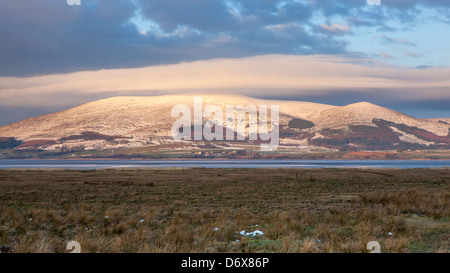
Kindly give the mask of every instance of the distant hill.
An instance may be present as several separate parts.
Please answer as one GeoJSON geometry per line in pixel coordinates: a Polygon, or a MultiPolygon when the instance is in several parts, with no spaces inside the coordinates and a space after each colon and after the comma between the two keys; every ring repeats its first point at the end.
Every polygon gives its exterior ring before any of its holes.
{"type": "MultiPolygon", "coordinates": [[[[133,149],[151,147],[163,150],[198,151],[204,147],[227,150],[234,149],[252,149],[258,142],[248,140],[243,142],[227,141],[220,143],[207,143],[203,141],[175,142],[170,135],[171,126],[177,119],[171,117],[171,110],[175,105],[184,104],[192,108],[195,95],[167,95],[165,96],[133,97],[114,97],[88,103],[68,110],[23,120],[0,128],[0,144],[6,141],[5,147],[17,149],[57,151],[68,150],[88,150],[95,151],[113,149],[133,149]]],[[[225,110],[225,105],[280,105],[280,150],[288,152],[304,151],[314,149],[356,151],[361,150],[448,149],[450,142],[450,119],[419,119],[382,107],[367,102],[363,102],[342,106],[335,106],[308,102],[263,100],[243,96],[227,95],[198,95],[203,97],[203,108],[207,105],[219,105],[225,110]]]]}

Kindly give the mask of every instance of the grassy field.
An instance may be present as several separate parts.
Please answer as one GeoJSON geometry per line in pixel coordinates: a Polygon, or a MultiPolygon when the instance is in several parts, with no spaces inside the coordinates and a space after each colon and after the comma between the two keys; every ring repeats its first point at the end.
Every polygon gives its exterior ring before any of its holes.
{"type": "Polygon", "coordinates": [[[148,169],[111,169],[89,171],[67,170],[0,170],[0,244],[14,248],[16,252],[68,252],[65,247],[70,240],[80,242],[82,252],[368,252],[366,246],[369,241],[379,241],[382,252],[450,252],[450,169],[389,170],[385,169],[148,169]],[[257,230],[263,233],[255,236],[243,234],[257,230]]]}

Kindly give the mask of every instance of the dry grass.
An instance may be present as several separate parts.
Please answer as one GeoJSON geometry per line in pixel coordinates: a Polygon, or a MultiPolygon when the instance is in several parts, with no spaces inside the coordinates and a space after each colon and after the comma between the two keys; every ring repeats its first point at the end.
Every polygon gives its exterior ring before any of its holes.
{"type": "Polygon", "coordinates": [[[380,241],[382,252],[448,252],[450,235],[450,171],[446,169],[424,170],[361,170],[339,169],[238,169],[133,170],[70,171],[58,170],[0,171],[0,245],[12,246],[18,252],[67,252],[66,243],[74,239],[82,245],[82,252],[367,252],[366,246],[369,241],[380,241]],[[254,237],[239,235],[242,230],[249,232],[260,229],[265,235],[254,237]]]}

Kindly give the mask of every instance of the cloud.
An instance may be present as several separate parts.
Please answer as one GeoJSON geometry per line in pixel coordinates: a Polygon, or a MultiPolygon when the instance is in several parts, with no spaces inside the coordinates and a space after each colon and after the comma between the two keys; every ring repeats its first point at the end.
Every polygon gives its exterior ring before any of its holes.
{"type": "Polygon", "coordinates": [[[19,0],[0,2],[0,75],[11,76],[23,76],[37,74],[62,73],[80,70],[93,69],[138,67],[224,57],[239,57],[275,53],[298,54],[329,53],[345,53],[345,43],[333,41],[333,37],[320,37],[306,32],[302,23],[310,17],[312,12],[306,4],[291,2],[277,8],[278,1],[264,1],[260,4],[235,1],[215,1],[197,0],[175,1],[87,0],[80,6],[68,6],[64,1],[44,0],[38,1],[19,0]],[[267,26],[284,24],[292,26],[281,31],[271,31],[267,26]]]}
{"type": "Polygon", "coordinates": [[[383,1],[382,5],[385,5],[389,7],[394,7],[400,9],[410,9],[419,5],[426,6],[446,7],[450,7],[450,3],[448,1],[444,0],[398,0],[396,1],[383,1]]]}
{"type": "Polygon", "coordinates": [[[135,27],[130,24],[124,24],[133,14],[135,7],[128,1],[116,0],[100,1],[83,1],[83,6],[68,6],[65,1],[43,0],[36,1],[22,0],[0,1],[0,53],[0,75],[9,75],[40,74],[71,71],[88,67],[107,67],[117,62],[124,62],[131,61],[134,54],[142,52],[139,47],[135,27]],[[125,47],[129,51],[124,51],[125,47]]]}
{"type": "Polygon", "coordinates": [[[406,39],[400,38],[392,38],[384,35],[380,37],[376,37],[381,39],[383,43],[392,44],[398,44],[410,46],[417,46],[417,44],[406,39]]]}
{"type": "Polygon", "coordinates": [[[316,27],[316,29],[317,31],[322,32],[327,34],[340,35],[347,34],[352,32],[348,25],[334,24],[328,25],[330,24],[323,24],[316,27]]]}
{"type": "MultiPolygon", "coordinates": [[[[348,54],[349,43],[344,34],[352,33],[357,27],[368,27],[376,30],[410,28],[419,21],[416,17],[423,12],[419,7],[427,7],[444,16],[449,13],[450,1],[383,1],[382,6],[372,7],[362,0],[284,1],[273,0],[255,1],[233,0],[164,0],[84,0],[81,6],[68,6],[65,1],[35,0],[0,1],[0,76],[20,76],[102,69],[140,67],[162,64],[173,64],[185,61],[244,57],[268,54],[306,55],[315,54],[348,54]]],[[[386,37],[385,42],[413,45],[411,41],[386,37]]]]}
{"type": "Polygon", "coordinates": [[[408,57],[418,58],[422,56],[421,54],[415,53],[409,51],[405,51],[405,55],[410,56],[408,57]]]}
{"type": "Polygon", "coordinates": [[[351,90],[363,93],[376,92],[380,90],[398,90],[402,94],[409,92],[404,99],[413,100],[440,98],[450,98],[450,94],[445,89],[450,87],[450,69],[430,68],[425,70],[396,67],[364,60],[356,64],[353,58],[333,57],[322,55],[301,56],[275,55],[268,55],[239,59],[223,59],[130,69],[116,69],[30,77],[0,77],[0,105],[19,107],[34,107],[38,105],[53,106],[65,99],[68,95],[87,96],[107,93],[110,96],[116,94],[129,94],[135,92],[180,92],[204,90],[219,90],[257,96],[264,96],[276,90],[279,97],[290,96],[293,92],[297,95],[327,95],[339,90],[351,90]]]}

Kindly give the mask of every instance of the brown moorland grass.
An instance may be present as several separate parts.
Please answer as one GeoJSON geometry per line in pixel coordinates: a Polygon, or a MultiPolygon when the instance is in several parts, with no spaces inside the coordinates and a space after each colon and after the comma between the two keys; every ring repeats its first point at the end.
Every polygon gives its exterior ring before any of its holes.
{"type": "Polygon", "coordinates": [[[0,170],[0,244],[15,248],[15,252],[68,252],[65,245],[73,239],[81,244],[82,252],[368,252],[366,246],[369,241],[380,241],[382,252],[449,252],[450,245],[450,169],[416,169],[404,170],[382,169],[123,169],[89,170],[0,170]],[[239,234],[243,230],[249,232],[260,230],[264,235],[248,236],[239,234]]]}

